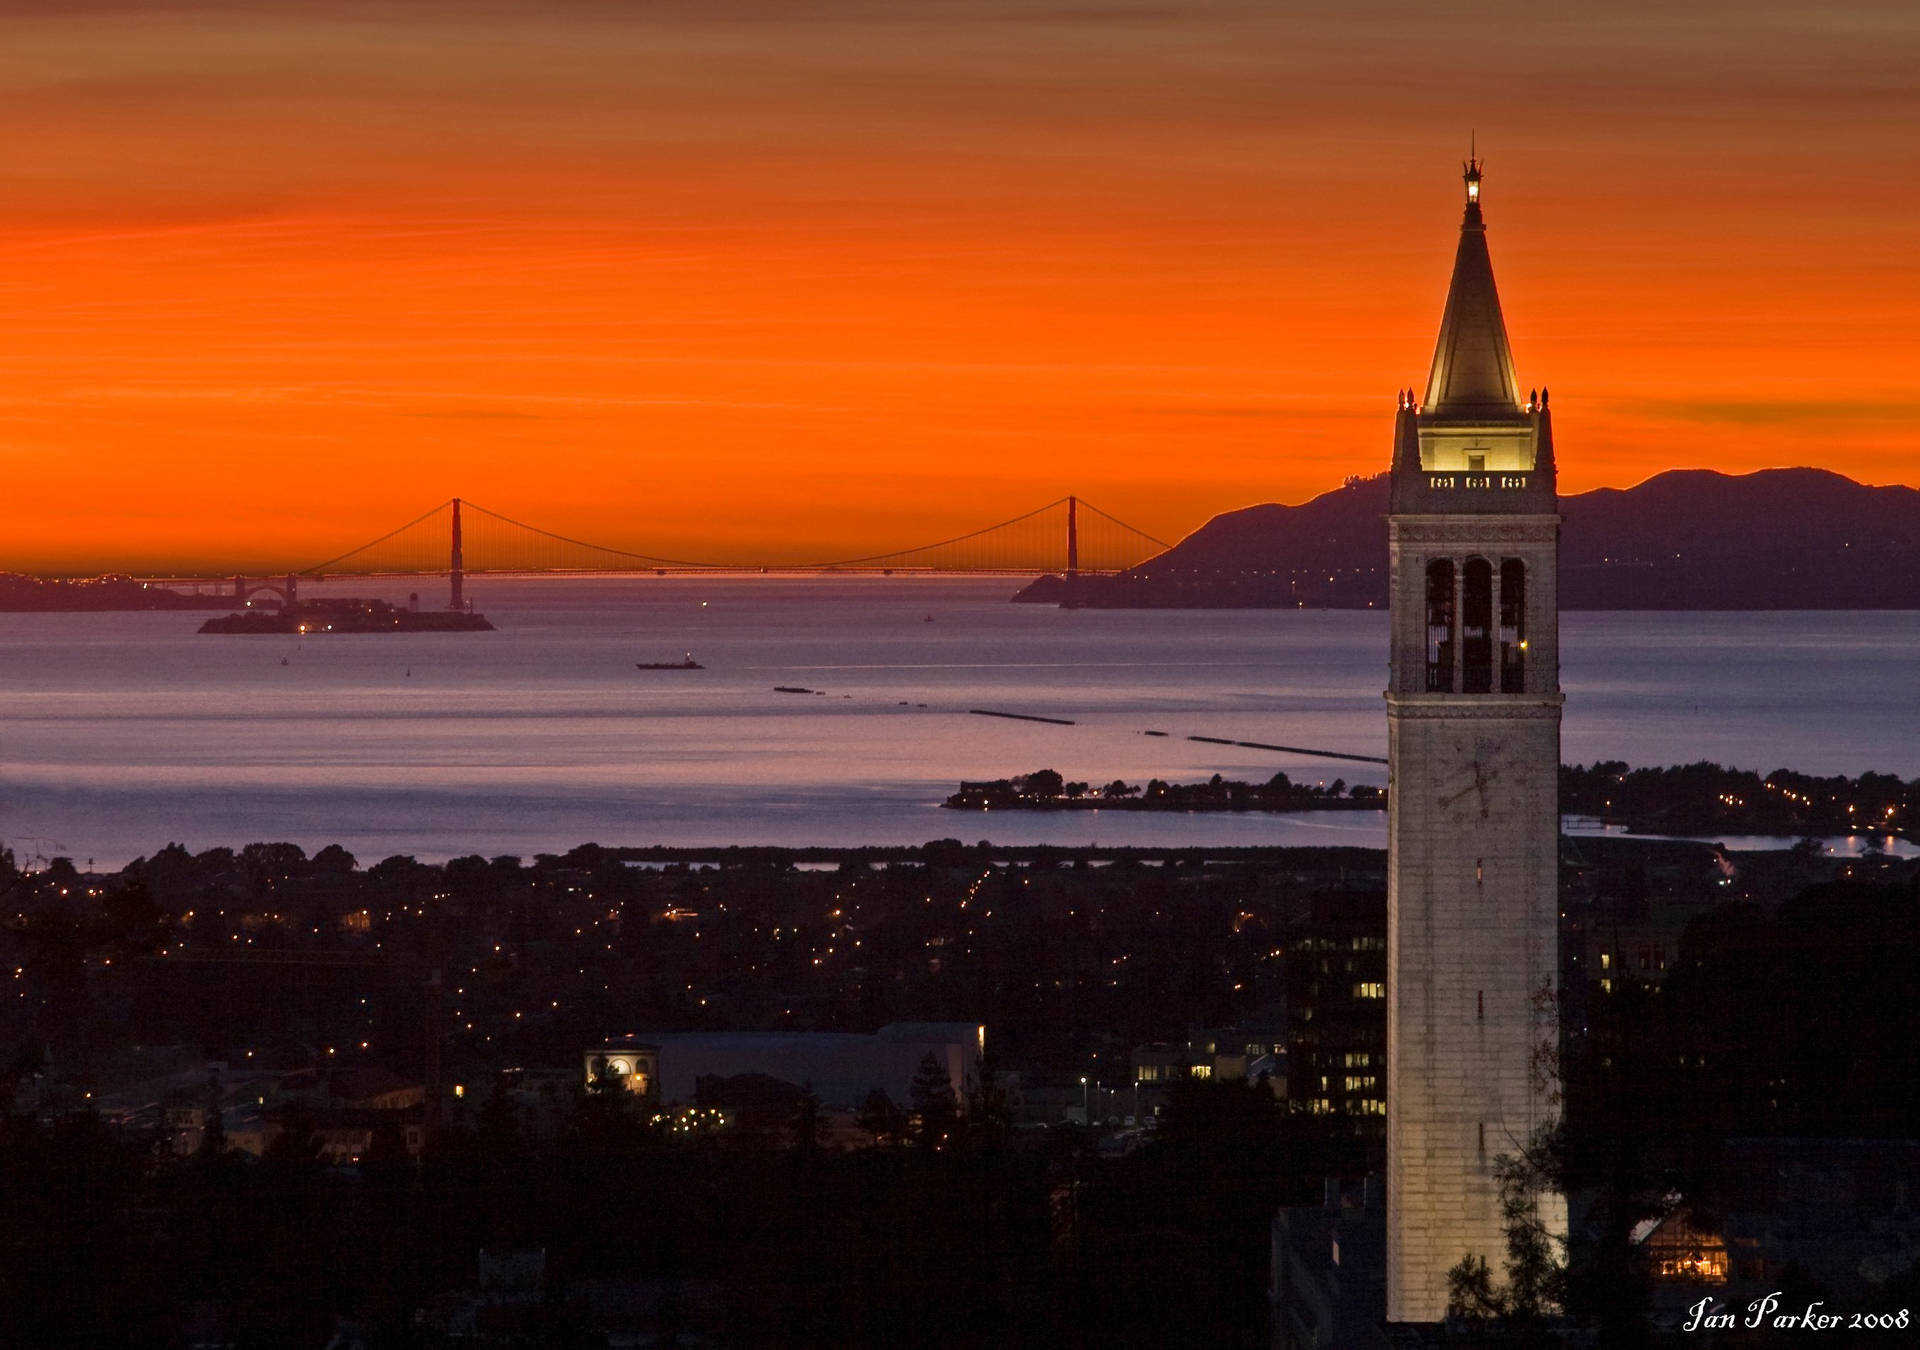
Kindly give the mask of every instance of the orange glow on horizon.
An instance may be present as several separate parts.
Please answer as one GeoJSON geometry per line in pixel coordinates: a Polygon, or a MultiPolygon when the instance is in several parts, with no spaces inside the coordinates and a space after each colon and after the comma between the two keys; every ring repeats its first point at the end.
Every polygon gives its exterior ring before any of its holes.
{"type": "Polygon", "coordinates": [[[1536,41],[1512,45],[1495,12],[1281,22],[1250,0],[1178,12],[1126,1],[1045,19],[1009,3],[827,3],[805,18],[761,0],[669,0],[634,11],[573,0],[488,8],[288,3],[0,16],[0,296],[0,464],[13,506],[0,571],[301,567],[361,543],[455,494],[570,535],[652,554],[775,563],[910,546],[1008,517],[1071,492],[1164,539],[1253,501],[1300,501],[1387,465],[1396,388],[1424,385],[1458,224],[1466,119],[1478,126],[1491,245],[1522,386],[1551,386],[1562,491],[1630,485],[1666,468],[1819,465],[1873,483],[1917,480],[1910,410],[1920,392],[1920,283],[1908,223],[1920,213],[1906,63],[1920,55],[1920,24],[1883,16],[1873,38],[1787,7],[1703,12],[1655,35],[1530,21],[1536,41]],[[1449,126],[1464,62],[1481,80],[1449,126]]]}

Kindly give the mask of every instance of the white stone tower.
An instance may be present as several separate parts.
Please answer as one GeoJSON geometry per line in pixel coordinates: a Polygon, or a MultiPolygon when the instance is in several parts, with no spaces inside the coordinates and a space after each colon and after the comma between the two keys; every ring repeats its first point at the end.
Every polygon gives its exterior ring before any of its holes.
{"type": "MultiPolygon", "coordinates": [[[[1550,1058],[1557,1041],[1558,766],[1561,711],[1557,658],[1558,510],[1546,393],[1523,395],[1518,386],[1490,263],[1479,197],[1480,165],[1465,165],[1467,206],[1425,398],[1401,394],[1391,472],[1389,529],[1391,582],[1388,1039],[1388,1321],[1430,1324],[1446,1316],[1448,1271],[1469,1253],[1482,1257],[1501,1279],[1506,1251],[1495,1162],[1518,1152],[1556,1110],[1550,1058]]],[[[1547,1195],[1540,1216],[1555,1233],[1565,1233],[1564,1201],[1547,1195]]]]}

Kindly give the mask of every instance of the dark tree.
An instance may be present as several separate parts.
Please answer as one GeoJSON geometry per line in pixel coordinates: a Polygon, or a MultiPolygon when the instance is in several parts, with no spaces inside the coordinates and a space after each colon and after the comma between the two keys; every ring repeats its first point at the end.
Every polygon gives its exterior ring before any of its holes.
{"type": "Polygon", "coordinates": [[[957,1107],[948,1072],[930,1051],[923,1058],[910,1084],[910,1101],[919,1121],[917,1138],[923,1148],[936,1149],[942,1146],[950,1136],[957,1119],[957,1107]]]}
{"type": "Polygon", "coordinates": [[[871,1136],[875,1146],[897,1142],[906,1134],[907,1116],[882,1089],[874,1088],[865,1098],[857,1118],[858,1125],[871,1136]]]}

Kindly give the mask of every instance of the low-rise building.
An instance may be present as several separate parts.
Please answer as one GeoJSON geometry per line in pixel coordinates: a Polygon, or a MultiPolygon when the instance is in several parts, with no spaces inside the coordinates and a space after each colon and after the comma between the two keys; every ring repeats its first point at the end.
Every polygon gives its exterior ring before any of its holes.
{"type": "Polygon", "coordinates": [[[1721,1165],[1724,1193],[1708,1219],[1679,1197],[1667,1216],[1636,1233],[1653,1287],[1655,1321],[1670,1327],[1682,1324],[1702,1297],[1737,1308],[1787,1286],[1817,1287],[1833,1308],[1875,1309],[1880,1288],[1912,1271],[1920,1257],[1920,1140],[1757,1137],[1726,1140],[1721,1165]]]}
{"type": "Polygon", "coordinates": [[[623,1075],[637,1092],[651,1089],[662,1102],[693,1102],[701,1079],[761,1075],[808,1088],[824,1107],[857,1110],[872,1091],[880,1090],[898,1105],[911,1104],[915,1080],[930,1058],[956,1101],[962,1100],[977,1077],[987,1029],[981,1023],[891,1023],[870,1034],[807,1032],[668,1032],[637,1034],[605,1042],[583,1056],[589,1082],[603,1060],[608,1073],[618,1074],[615,1063],[627,1065],[623,1075]]]}
{"type": "Polygon", "coordinates": [[[604,1081],[613,1083],[629,1092],[644,1096],[657,1090],[659,1073],[659,1046],[649,1041],[642,1041],[629,1037],[586,1052],[585,1061],[585,1081],[590,1087],[604,1081]]]}
{"type": "Polygon", "coordinates": [[[1385,1329],[1385,1209],[1378,1177],[1356,1186],[1329,1180],[1323,1205],[1282,1208],[1272,1220],[1270,1266],[1271,1344],[1275,1350],[1389,1350],[1385,1329]]]}
{"type": "Polygon", "coordinates": [[[1156,1042],[1135,1046],[1130,1056],[1133,1115],[1152,1115],[1164,1102],[1166,1090],[1175,1083],[1188,1080],[1266,1082],[1277,1096],[1284,1098],[1287,1084],[1287,1039],[1285,1015],[1277,1006],[1241,1025],[1194,1031],[1185,1042],[1156,1042]]]}

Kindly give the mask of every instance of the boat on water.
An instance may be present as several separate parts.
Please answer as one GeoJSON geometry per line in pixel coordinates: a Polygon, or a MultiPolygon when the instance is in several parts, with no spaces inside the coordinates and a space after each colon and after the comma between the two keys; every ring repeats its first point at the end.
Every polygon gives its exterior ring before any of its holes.
{"type": "Polygon", "coordinates": [[[636,668],[642,670],[697,670],[706,668],[694,659],[691,653],[687,653],[684,660],[676,662],[636,663],[636,668]]]}

